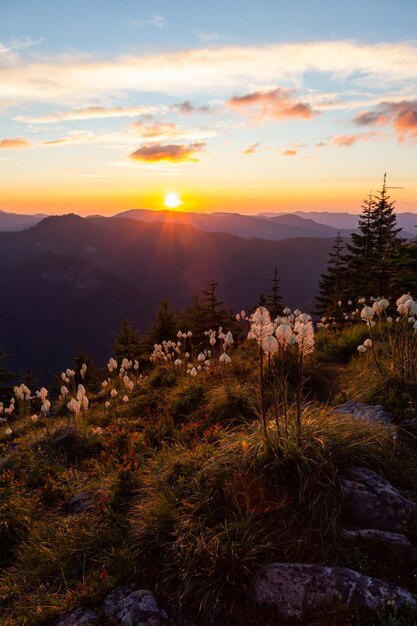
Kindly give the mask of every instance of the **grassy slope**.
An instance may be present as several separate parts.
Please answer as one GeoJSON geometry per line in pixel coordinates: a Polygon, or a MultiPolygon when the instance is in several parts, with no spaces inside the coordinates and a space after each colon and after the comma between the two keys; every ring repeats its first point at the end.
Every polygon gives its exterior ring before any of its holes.
{"type": "MultiPolygon", "coordinates": [[[[15,420],[11,438],[1,433],[0,516],[0,625],[52,625],[61,611],[85,603],[95,606],[110,588],[130,581],[155,590],[160,604],[167,607],[172,597],[181,610],[174,623],[205,624],[211,615],[215,623],[253,624],[254,617],[248,595],[256,566],[273,561],[304,562],[345,565],[367,574],[384,577],[415,590],[414,576],[375,554],[345,546],[339,535],[345,519],[336,475],[347,466],[357,464],[378,470],[410,497],[417,499],[417,457],[412,441],[394,440],[387,429],[358,422],[350,416],[333,416],[325,406],[313,403],[304,413],[301,446],[296,445],[294,421],[290,415],[288,432],[280,439],[271,420],[269,438],[266,443],[258,423],[259,407],[255,355],[241,350],[234,354],[234,372],[225,377],[215,372],[196,382],[176,378],[169,368],[156,368],[140,387],[136,387],[127,406],[120,403],[105,412],[101,398],[92,398],[87,424],[68,426],[66,417],[52,419],[48,434],[41,422],[35,427],[27,418],[15,420]],[[71,496],[86,493],[90,508],[74,515],[69,506],[71,496]],[[98,425],[104,430],[99,436],[93,432],[98,425]]],[[[307,399],[335,397],[338,381],[331,375],[338,350],[346,356],[356,350],[357,340],[350,331],[335,343],[324,338],[315,360],[308,365],[307,399]]],[[[362,617],[332,612],[328,624],[366,623],[362,617]]],[[[267,613],[263,623],[276,623],[276,616],[267,613]]],[[[364,374],[353,364],[350,376],[364,374]]],[[[401,623],[385,616],[379,623],[401,623]]]]}

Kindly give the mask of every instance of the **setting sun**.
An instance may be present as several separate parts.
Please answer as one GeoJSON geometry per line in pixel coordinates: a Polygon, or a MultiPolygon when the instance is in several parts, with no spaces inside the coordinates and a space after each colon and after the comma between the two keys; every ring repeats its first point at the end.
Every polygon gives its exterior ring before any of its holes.
{"type": "Polygon", "coordinates": [[[172,209],[178,208],[179,206],[183,204],[180,198],[177,193],[173,192],[169,192],[171,193],[167,193],[164,199],[164,205],[169,208],[172,209]]]}

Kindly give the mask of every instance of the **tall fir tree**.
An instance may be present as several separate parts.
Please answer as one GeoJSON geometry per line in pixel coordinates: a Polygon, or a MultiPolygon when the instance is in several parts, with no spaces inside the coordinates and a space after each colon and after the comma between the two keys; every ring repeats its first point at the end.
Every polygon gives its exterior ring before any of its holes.
{"type": "Polygon", "coordinates": [[[134,329],[130,320],[126,318],[122,322],[117,334],[114,346],[114,351],[116,359],[120,361],[124,358],[131,360],[139,359],[140,349],[140,334],[134,329]]]}
{"type": "Polygon", "coordinates": [[[10,399],[12,392],[12,382],[16,376],[6,368],[3,364],[7,359],[10,356],[0,349],[0,401],[5,401],[10,399]]]}
{"type": "Polygon", "coordinates": [[[382,188],[374,197],[371,193],[362,206],[362,213],[359,219],[359,232],[351,234],[351,242],[347,247],[346,263],[347,267],[349,289],[351,297],[366,296],[389,296],[390,286],[395,269],[395,262],[401,242],[399,235],[401,229],[397,227],[395,211],[395,202],[391,202],[387,192],[386,177],[385,173],[382,188]]]}
{"type": "Polygon", "coordinates": [[[319,286],[319,294],[316,299],[317,303],[316,309],[319,314],[338,318],[341,314],[341,309],[338,302],[343,300],[347,293],[347,289],[346,278],[347,278],[345,257],[343,256],[344,244],[343,238],[339,231],[336,236],[331,250],[329,256],[327,271],[321,275],[319,286]]]}
{"type": "Polygon", "coordinates": [[[173,340],[176,338],[177,328],[177,317],[175,313],[171,308],[168,299],[164,297],[156,313],[156,317],[150,324],[148,335],[145,342],[145,349],[153,349],[154,344],[158,344],[165,340],[173,340]]]}
{"type": "Polygon", "coordinates": [[[269,282],[272,283],[270,293],[266,295],[266,307],[269,311],[272,318],[274,319],[283,313],[282,299],[280,293],[280,281],[278,275],[278,270],[276,266],[274,269],[274,274],[273,278],[269,279],[269,282]]]}

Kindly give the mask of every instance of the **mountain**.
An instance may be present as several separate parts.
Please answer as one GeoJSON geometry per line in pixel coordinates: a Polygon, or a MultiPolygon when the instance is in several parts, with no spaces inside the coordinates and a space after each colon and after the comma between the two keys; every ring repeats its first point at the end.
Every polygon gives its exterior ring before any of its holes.
{"type": "MultiPolygon", "coordinates": [[[[297,211],[291,214],[273,213],[261,213],[256,216],[273,221],[279,218],[285,217],[286,215],[297,216],[307,222],[312,220],[321,225],[326,225],[342,232],[346,234],[358,228],[358,222],[359,214],[345,212],[337,213],[339,212],[301,211],[297,211]]],[[[417,214],[410,212],[396,213],[398,226],[402,228],[404,232],[401,234],[406,238],[413,238],[417,236],[417,214]]]]}
{"type": "Polygon", "coordinates": [[[20,214],[7,212],[0,210],[0,231],[17,231],[25,229],[37,223],[43,219],[48,216],[41,214],[20,214]]]}
{"type": "Polygon", "coordinates": [[[172,223],[192,226],[206,232],[223,232],[246,238],[256,237],[271,240],[279,240],[294,237],[334,237],[337,233],[337,229],[291,214],[281,215],[270,220],[263,217],[224,212],[204,213],[173,211],[152,211],[144,209],[133,209],[116,215],[113,218],[125,218],[146,221],[172,223]]]}
{"type": "Polygon", "coordinates": [[[319,277],[325,266],[332,239],[311,237],[272,241],[255,238],[247,239],[224,233],[207,233],[188,225],[109,218],[88,219],[70,215],[47,218],[26,231],[0,234],[0,291],[4,295],[0,309],[0,348],[11,354],[10,367],[16,370],[36,369],[43,375],[69,366],[76,350],[84,350],[102,363],[110,353],[115,334],[123,318],[128,317],[143,330],[165,296],[177,308],[188,306],[195,292],[206,287],[213,278],[219,283],[219,296],[233,312],[256,303],[260,293],[268,291],[274,267],[278,267],[284,303],[306,309],[313,307],[319,277]]]}

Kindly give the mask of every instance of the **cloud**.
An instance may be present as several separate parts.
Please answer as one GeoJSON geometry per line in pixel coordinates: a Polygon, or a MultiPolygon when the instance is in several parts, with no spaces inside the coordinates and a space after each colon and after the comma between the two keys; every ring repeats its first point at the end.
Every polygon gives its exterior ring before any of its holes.
{"type": "Polygon", "coordinates": [[[326,147],[326,143],[321,141],[322,142],[318,142],[315,147],[318,148],[326,147]]]}
{"type": "Polygon", "coordinates": [[[368,133],[352,134],[348,134],[344,135],[336,136],[332,138],[332,143],[338,147],[350,147],[360,141],[364,141],[372,137],[378,136],[379,134],[375,132],[366,132],[368,133]]]}
{"type": "Polygon", "coordinates": [[[156,140],[159,142],[164,142],[172,140],[181,141],[188,141],[195,142],[212,137],[216,135],[216,131],[208,129],[183,129],[173,123],[164,123],[158,122],[151,124],[147,124],[141,121],[132,124],[132,126],[142,138],[156,140]]]}
{"type": "Polygon", "coordinates": [[[230,38],[226,36],[216,32],[197,31],[196,34],[199,39],[204,42],[211,43],[215,43],[228,40],[230,38]]]}
{"type": "MultiPolygon", "coordinates": [[[[17,53],[1,49],[0,80],[3,102],[22,103],[29,101],[78,103],[83,100],[118,94],[147,92],[190,97],[190,95],[210,90],[216,98],[225,97],[233,91],[238,92],[250,85],[251,92],[256,92],[265,89],[265,85],[286,85],[303,84],[306,76],[320,75],[334,80],[338,86],[342,80],[349,80],[349,90],[373,84],[388,89],[417,79],[417,43],[360,44],[349,41],[319,41],[315,42],[282,43],[259,46],[234,46],[202,47],[171,52],[134,54],[97,59],[85,54],[62,55],[34,58],[28,61],[17,53]]],[[[312,107],[320,108],[313,102],[312,107]]]]}
{"type": "Polygon", "coordinates": [[[144,20],[130,20],[130,24],[133,26],[145,26],[149,25],[161,29],[165,28],[168,22],[162,16],[158,15],[151,15],[148,19],[144,20]]]}
{"type": "Polygon", "coordinates": [[[398,140],[402,141],[408,138],[413,140],[417,139],[417,100],[405,100],[398,102],[381,102],[373,110],[360,113],[354,118],[354,122],[360,126],[368,126],[366,125],[381,126],[392,125],[397,134],[398,140]]]}
{"type": "Polygon", "coordinates": [[[166,145],[157,143],[144,145],[135,151],[129,157],[134,160],[152,162],[168,161],[174,163],[189,161],[197,162],[199,159],[195,157],[195,154],[203,150],[206,144],[202,142],[199,142],[188,145],[188,146],[180,144],[166,144],[166,145]]]}
{"type": "Polygon", "coordinates": [[[0,149],[10,149],[23,148],[27,148],[31,146],[31,142],[25,139],[21,138],[8,138],[4,139],[0,139],[0,149]]]}
{"type": "Polygon", "coordinates": [[[229,106],[237,110],[242,110],[259,119],[267,118],[278,119],[291,118],[295,117],[308,119],[317,113],[307,103],[299,102],[293,98],[293,90],[278,88],[270,91],[257,91],[241,96],[232,97],[228,102],[229,106]]]}
{"type": "Polygon", "coordinates": [[[295,156],[297,154],[297,150],[292,149],[288,149],[283,152],[283,156],[295,156]]]}
{"type": "Polygon", "coordinates": [[[115,107],[107,108],[100,106],[90,106],[92,107],[77,108],[70,111],[59,111],[37,117],[23,116],[17,116],[13,119],[17,121],[23,121],[28,123],[41,124],[47,124],[49,123],[82,120],[125,117],[131,117],[153,115],[161,111],[164,107],[150,106],[141,106],[123,107],[119,106],[115,107]]]}
{"type": "Polygon", "coordinates": [[[260,144],[259,143],[255,143],[251,145],[246,149],[242,152],[242,154],[247,155],[252,155],[256,153],[258,148],[260,144]]]}
{"type": "Polygon", "coordinates": [[[173,104],[172,109],[180,113],[186,114],[193,113],[204,113],[212,111],[213,109],[207,105],[197,107],[192,104],[190,100],[186,100],[182,102],[174,105],[173,104]]]}

